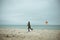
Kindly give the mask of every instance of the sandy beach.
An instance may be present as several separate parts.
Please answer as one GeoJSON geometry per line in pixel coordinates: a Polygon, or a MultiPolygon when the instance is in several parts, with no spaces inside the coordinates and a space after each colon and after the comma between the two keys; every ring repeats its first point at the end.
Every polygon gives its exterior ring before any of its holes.
{"type": "Polygon", "coordinates": [[[0,29],[0,40],[60,40],[60,30],[45,30],[47,29],[41,30],[34,30],[30,32],[26,32],[28,31],[25,29],[0,29]]]}

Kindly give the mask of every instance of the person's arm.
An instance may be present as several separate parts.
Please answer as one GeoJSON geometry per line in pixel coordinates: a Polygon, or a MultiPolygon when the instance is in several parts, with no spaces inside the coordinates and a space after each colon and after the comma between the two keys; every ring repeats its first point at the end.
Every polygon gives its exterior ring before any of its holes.
{"type": "Polygon", "coordinates": [[[28,27],[28,24],[27,25],[28,27]]]}

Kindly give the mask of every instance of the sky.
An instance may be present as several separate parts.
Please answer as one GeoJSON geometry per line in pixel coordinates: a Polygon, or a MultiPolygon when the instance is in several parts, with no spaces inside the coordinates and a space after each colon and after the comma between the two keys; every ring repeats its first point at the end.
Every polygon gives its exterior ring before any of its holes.
{"type": "Polygon", "coordinates": [[[31,25],[46,25],[43,23],[47,20],[48,20],[48,24],[51,25],[60,25],[60,0],[0,0],[0,25],[26,25],[29,20],[31,23],[31,25]]]}

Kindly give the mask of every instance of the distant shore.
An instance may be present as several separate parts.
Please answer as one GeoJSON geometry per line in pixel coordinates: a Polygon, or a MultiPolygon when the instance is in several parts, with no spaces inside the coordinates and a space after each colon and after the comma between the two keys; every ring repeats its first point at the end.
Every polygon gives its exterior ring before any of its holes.
{"type": "Polygon", "coordinates": [[[46,29],[42,30],[34,30],[30,32],[29,32],[25,29],[0,29],[0,40],[60,40],[60,30],[48,30],[46,29]]]}

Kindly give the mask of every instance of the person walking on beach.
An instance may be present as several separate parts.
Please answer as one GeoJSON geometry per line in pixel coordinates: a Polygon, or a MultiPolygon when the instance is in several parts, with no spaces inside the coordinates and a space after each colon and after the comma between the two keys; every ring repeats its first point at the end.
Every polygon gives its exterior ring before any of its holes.
{"type": "Polygon", "coordinates": [[[29,20],[27,25],[28,27],[28,32],[31,32],[29,31],[34,29],[31,28],[30,22],[29,20]]]}

